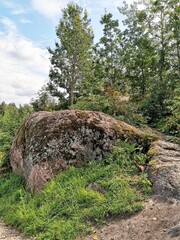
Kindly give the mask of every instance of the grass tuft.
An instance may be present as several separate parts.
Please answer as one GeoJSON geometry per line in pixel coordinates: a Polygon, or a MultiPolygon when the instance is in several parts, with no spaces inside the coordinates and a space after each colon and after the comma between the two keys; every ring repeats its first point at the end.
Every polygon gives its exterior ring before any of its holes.
{"type": "Polygon", "coordinates": [[[0,215],[6,223],[16,227],[26,234],[33,236],[38,240],[72,240],[85,235],[89,233],[93,224],[104,222],[108,217],[115,216],[123,216],[126,214],[131,214],[141,209],[143,200],[151,192],[151,184],[148,179],[147,175],[143,173],[139,173],[134,163],[142,163],[146,161],[146,157],[137,146],[125,142],[121,142],[114,147],[114,151],[102,162],[92,162],[81,168],[72,168],[56,176],[39,195],[32,195],[26,188],[22,178],[12,173],[0,176],[0,215]]]}

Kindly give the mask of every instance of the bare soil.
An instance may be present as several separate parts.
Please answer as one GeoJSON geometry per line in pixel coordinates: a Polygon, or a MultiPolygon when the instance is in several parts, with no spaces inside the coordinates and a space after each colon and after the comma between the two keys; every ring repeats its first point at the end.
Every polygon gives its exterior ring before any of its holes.
{"type": "Polygon", "coordinates": [[[4,223],[0,222],[0,240],[33,240],[30,238],[28,238],[19,233],[18,231],[12,228],[5,225],[4,223]]]}
{"type": "Polygon", "coordinates": [[[87,237],[86,240],[180,240],[180,201],[176,200],[162,200],[156,197],[155,197],[145,202],[144,207],[142,211],[128,218],[122,219],[109,220],[105,225],[93,228],[93,234],[87,237]]]}
{"type": "MultiPolygon", "coordinates": [[[[105,224],[101,226],[93,228],[93,233],[82,240],[180,240],[180,205],[180,201],[172,199],[162,200],[156,197],[153,197],[145,202],[143,210],[136,214],[130,217],[122,219],[111,219],[105,224]],[[175,226],[179,226],[179,228],[173,231],[175,226]]],[[[12,228],[5,225],[4,223],[0,222],[0,240],[32,240],[32,238],[25,237],[16,230],[12,228]]]]}

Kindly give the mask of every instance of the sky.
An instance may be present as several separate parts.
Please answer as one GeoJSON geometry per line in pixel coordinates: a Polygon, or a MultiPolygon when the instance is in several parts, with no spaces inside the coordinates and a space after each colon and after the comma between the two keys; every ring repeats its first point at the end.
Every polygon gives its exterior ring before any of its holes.
{"type": "MultiPolygon", "coordinates": [[[[36,97],[38,92],[43,85],[47,83],[50,66],[49,53],[48,55],[47,47],[53,48],[57,40],[55,32],[55,29],[61,17],[61,10],[67,6],[68,0],[0,0],[0,103],[3,101],[7,103],[15,103],[17,106],[30,103],[31,99],[36,97]]],[[[95,36],[95,41],[98,41],[102,34],[102,27],[99,21],[105,10],[112,13],[115,19],[119,19],[121,25],[122,17],[118,11],[116,6],[122,6],[124,0],[73,0],[80,6],[88,10],[89,16],[91,19],[91,23],[95,36]]],[[[131,4],[132,0],[129,0],[127,2],[131,4]]]]}

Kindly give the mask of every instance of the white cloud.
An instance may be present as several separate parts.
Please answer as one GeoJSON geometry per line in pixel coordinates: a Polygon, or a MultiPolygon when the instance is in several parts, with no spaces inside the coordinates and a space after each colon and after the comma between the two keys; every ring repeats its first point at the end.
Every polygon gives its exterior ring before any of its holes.
{"type": "Polygon", "coordinates": [[[47,18],[54,22],[57,22],[58,19],[62,9],[66,6],[69,1],[70,0],[32,0],[32,5],[34,9],[43,15],[47,18]]]}
{"type": "Polygon", "coordinates": [[[2,0],[2,2],[6,7],[10,9],[11,14],[18,15],[26,14],[28,10],[28,9],[24,7],[20,4],[18,3],[13,2],[15,1],[9,0],[2,0]]]}
{"type": "Polygon", "coordinates": [[[23,37],[18,31],[15,25],[9,18],[4,18],[0,19],[0,23],[4,25],[6,30],[0,33],[0,97],[0,102],[5,101],[6,103],[13,102],[20,104],[29,103],[30,99],[35,96],[34,95],[42,86],[47,78],[49,69],[49,55],[46,49],[42,49],[41,47],[36,45],[31,41],[23,37]]]}
{"type": "MultiPolygon", "coordinates": [[[[48,0],[50,1],[44,0],[31,0],[33,8],[38,12],[40,13],[48,19],[50,19],[53,23],[57,23],[58,20],[61,13],[61,10],[66,7],[66,5],[71,1],[67,0],[48,0]]],[[[116,11],[117,13],[117,7],[119,7],[123,5],[123,1],[125,0],[100,0],[94,1],[94,3],[93,4],[91,0],[76,0],[72,1],[87,9],[89,13],[98,12],[96,11],[104,12],[104,8],[105,10],[107,7],[107,11],[112,12],[116,11]]],[[[130,4],[133,3],[134,0],[128,0],[129,5],[130,4]]]]}
{"type": "MultiPolygon", "coordinates": [[[[94,8],[106,9],[107,7],[108,11],[112,11],[117,10],[117,7],[121,7],[123,4],[124,0],[98,0],[94,5],[93,3],[94,8]]],[[[134,0],[128,0],[127,3],[129,4],[133,3],[134,0]]],[[[85,1],[88,5],[92,5],[92,2],[90,1],[85,1]]],[[[82,2],[82,0],[79,1],[82,2]]]]}
{"type": "Polygon", "coordinates": [[[16,25],[9,19],[5,17],[1,18],[0,22],[2,23],[6,31],[10,33],[11,32],[16,32],[17,30],[16,25]]]}

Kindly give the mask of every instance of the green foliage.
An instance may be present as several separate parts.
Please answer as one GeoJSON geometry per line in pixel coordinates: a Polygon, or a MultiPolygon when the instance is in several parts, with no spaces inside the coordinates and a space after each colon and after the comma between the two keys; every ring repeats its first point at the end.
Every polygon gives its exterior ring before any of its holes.
{"type": "Polygon", "coordinates": [[[123,96],[115,89],[111,87],[107,87],[109,88],[106,88],[103,95],[90,95],[87,97],[81,97],[75,104],[70,107],[70,109],[87,110],[96,111],[100,111],[113,116],[117,119],[120,120],[125,121],[130,124],[143,128],[147,126],[147,122],[145,118],[139,110],[138,105],[138,104],[131,101],[130,101],[128,96],[123,96]],[[121,99],[126,98],[126,101],[121,99]]]}
{"type": "Polygon", "coordinates": [[[129,91],[132,96],[144,96],[147,92],[149,90],[149,86],[151,82],[151,76],[152,78],[155,56],[155,49],[149,36],[148,30],[148,22],[150,19],[146,10],[139,10],[137,2],[129,6],[125,1],[123,8],[119,8],[120,13],[124,15],[125,19],[123,22],[126,27],[123,33],[123,38],[124,40],[122,44],[123,46],[123,56],[122,56],[124,68],[125,69],[124,76],[128,81],[129,91]]]}
{"type": "Polygon", "coordinates": [[[52,66],[49,75],[50,79],[48,84],[48,88],[51,94],[59,98],[59,100],[63,100],[68,99],[68,104],[71,105],[76,101],[76,97],[83,95],[85,91],[89,92],[89,86],[91,85],[92,75],[92,47],[93,35],[91,27],[89,26],[90,22],[86,9],[85,11],[79,6],[72,2],[68,4],[66,8],[62,10],[62,16],[56,29],[56,34],[59,40],[59,43],[56,43],[54,50],[48,49],[51,56],[51,64],[52,66]]]}
{"type": "Polygon", "coordinates": [[[18,108],[13,104],[5,105],[7,104],[3,103],[0,106],[1,111],[0,120],[0,154],[2,158],[0,158],[0,166],[9,164],[8,163],[8,156],[10,147],[12,143],[13,138],[16,132],[22,123],[25,117],[32,112],[32,111],[31,107],[27,105],[21,106],[18,108]]]}
{"type": "Polygon", "coordinates": [[[52,70],[50,70],[48,88],[51,94],[58,97],[60,101],[59,108],[66,108],[75,103],[70,109],[85,109],[102,111],[117,117],[130,123],[137,126],[141,126],[145,124],[146,120],[155,127],[159,124],[163,130],[178,135],[178,119],[174,111],[170,108],[172,96],[175,89],[177,89],[180,74],[179,21],[179,9],[178,0],[163,1],[147,0],[148,1],[141,0],[129,5],[125,1],[119,12],[124,16],[124,31],[120,31],[118,20],[114,20],[112,14],[105,12],[100,21],[103,27],[103,35],[97,44],[93,46],[93,35],[91,27],[89,26],[90,20],[88,19],[87,12],[77,5],[73,3],[68,4],[64,10],[58,26],[56,30],[57,35],[60,41],[56,43],[55,50],[50,49],[52,70]],[[103,89],[105,84],[117,89],[114,93],[105,99],[107,95],[103,89]],[[128,95],[132,101],[127,102],[120,102],[116,93],[121,94],[128,95]]]}
{"type": "MultiPolygon", "coordinates": [[[[167,100],[172,98],[171,92],[172,93],[176,87],[177,82],[179,82],[180,66],[180,62],[179,35],[178,31],[179,19],[178,17],[179,9],[177,0],[164,1],[153,1],[150,0],[146,1],[139,1],[130,5],[125,2],[123,7],[119,8],[120,13],[124,15],[125,19],[124,21],[125,29],[123,33],[123,41],[122,43],[124,51],[122,56],[124,68],[124,75],[126,82],[128,81],[129,92],[132,100],[135,98],[142,102],[142,110],[144,115],[150,123],[156,123],[165,119],[169,113],[169,109],[167,106],[167,100]],[[137,6],[143,2],[143,9],[137,6]]],[[[172,117],[171,120],[173,125],[174,125],[172,117]]]]}
{"type": "Polygon", "coordinates": [[[114,117],[119,120],[124,121],[126,121],[125,122],[140,128],[146,128],[147,126],[147,121],[145,117],[143,115],[141,110],[140,112],[139,106],[137,102],[129,101],[127,102],[123,102],[117,105],[113,105],[115,109],[116,113],[114,117]]]}
{"type": "Polygon", "coordinates": [[[63,240],[72,240],[81,236],[83,240],[84,237],[91,229],[92,224],[103,221],[111,216],[122,216],[136,212],[142,208],[142,202],[145,196],[150,193],[150,183],[145,174],[140,174],[134,163],[144,163],[147,159],[138,146],[124,142],[118,142],[112,153],[108,155],[104,161],[98,162],[91,162],[84,167],[80,168],[72,168],[56,176],[39,195],[33,195],[24,189],[24,183],[20,177],[11,173],[4,176],[0,176],[0,215],[4,220],[7,223],[17,227],[26,234],[35,236],[38,240],[52,240],[56,239],[63,240]],[[99,185],[99,190],[92,187],[95,183],[99,185]]]}
{"type": "Polygon", "coordinates": [[[164,127],[164,130],[167,132],[177,136],[178,137],[180,137],[180,90],[177,89],[177,92],[176,90],[174,96],[171,100],[167,100],[165,103],[170,112],[170,114],[166,119],[164,127]]]}
{"type": "Polygon", "coordinates": [[[98,69],[97,67],[98,73],[95,74],[99,76],[99,80],[103,79],[103,82],[107,83],[112,86],[115,87],[115,86],[122,90],[124,87],[122,83],[121,82],[122,73],[121,52],[122,52],[121,47],[121,33],[118,20],[113,20],[113,15],[110,13],[105,12],[103,16],[101,18],[100,22],[103,26],[103,38],[102,36],[100,40],[96,45],[96,65],[98,65],[98,69]]]}
{"type": "Polygon", "coordinates": [[[76,104],[72,105],[70,108],[71,109],[86,110],[97,111],[101,111],[105,113],[112,114],[112,106],[110,101],[105,96],[99,95],[91,95],[87,97],[79,98],[79,99],[76,104]]]}
{"type": "Polygon", "coordinates": [[[154,89],[151,94],[147,95],[145,99],[141,101],[141,109],[146,117],[149,123],[155,123],[158,121],[159,121],[165,117],[169,112],[169,111],[166,104],[165,105],[165,100],[166,100],[170,97],[170,93],[166,85],[165,87],[164,84],[160,84],[162,85],[157,85],[154,89]]]}
{"type": "Polygon", "coordinates": [[[33,108],[33,109],[35,112],[40,111],[49,111],[56,110],[58,106],[58,101],[53,98],[50,94],[47,89],[47,86],[44,85],[38,93],[38,97],[37,95],[36,99],[31,99],[31,104],[33,108]]]}

